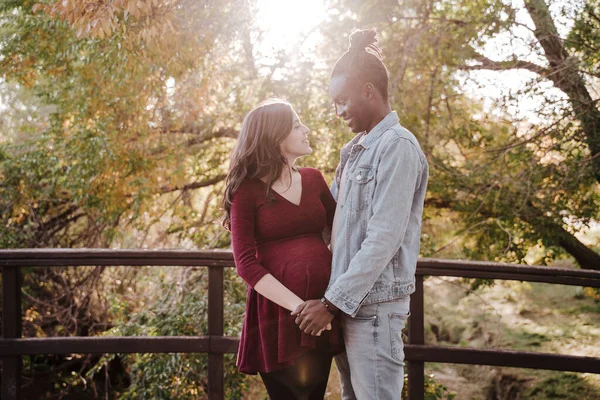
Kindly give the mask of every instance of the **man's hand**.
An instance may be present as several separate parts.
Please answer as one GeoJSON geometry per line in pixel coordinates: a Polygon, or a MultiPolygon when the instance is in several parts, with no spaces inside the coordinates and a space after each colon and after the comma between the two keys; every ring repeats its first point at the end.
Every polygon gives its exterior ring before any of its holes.
{"type": "Polygon", "coordinates": [[[313,336],[319,335],[321,331],[325,329],[334,317],[317,298],[316,300],[309,300],[304,302],[293,311],[291,315],[296,317],[295,322],[302,331],[313,336]]]}

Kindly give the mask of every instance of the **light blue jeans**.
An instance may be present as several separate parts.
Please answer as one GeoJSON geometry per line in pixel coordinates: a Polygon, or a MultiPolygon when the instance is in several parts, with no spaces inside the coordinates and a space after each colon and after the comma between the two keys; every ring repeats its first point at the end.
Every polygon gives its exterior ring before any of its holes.
{"type": "Polygon", "coordinates": [[[365,400],[369,399],[384,400],[400,400],[404,378],[404,346],[401,332],[409,315],[410,297],[407,296],[390,302],[369,304],[361,306],[355,318],[345,315],[341,318],[341,325],[345,342],[346,352],[334,357],[339,372],[342,391],[342,400],[365,400]]]}

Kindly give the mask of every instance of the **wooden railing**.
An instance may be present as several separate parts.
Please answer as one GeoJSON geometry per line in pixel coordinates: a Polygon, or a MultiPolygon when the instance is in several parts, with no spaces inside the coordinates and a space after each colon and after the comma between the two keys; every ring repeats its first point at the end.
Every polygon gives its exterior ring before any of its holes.
{"type": "MultiPolygon", "coordinates": [[[[2,362],[2,377],[1,398],[7,400],[20,400],[22,356],[35,354],[112,353],[208,353],[208,394],[210,399],[224,399],[223,354],[237,352],[238,339],[223,336],[223,267],[233,267],[232,253],[227,251],[172,251],[166,250],[148,251],[85,249],[25,249],[21,250],[0,250],[0,265],[2,269],[2,338],[0,342],[0,355],[2,362]],[[208,331],[206,336],[184,337],[77,337],[21,338],[21,276],[19,268],[26,266],[32,267],[87,266],[91,265],[118,266],[201,266],[209,268],[208,291],[208,331]]],[[[411,297],[411,315],[408,325],[408,342],[405,346],[405,356],[408,363],[408,390],[410,400],[420,400],[424,398],[424,362],[433,362],[502,366],[593,373],[600,374],[600,357],[587,357],[490,349],[432,346],[424,344],[424,331],[423,276],[445,276],[539,282],[600,288],[600,271],[593,271],[524,266],[494,263],[422,259],[418,263],[415,292],[411,297]]]]}

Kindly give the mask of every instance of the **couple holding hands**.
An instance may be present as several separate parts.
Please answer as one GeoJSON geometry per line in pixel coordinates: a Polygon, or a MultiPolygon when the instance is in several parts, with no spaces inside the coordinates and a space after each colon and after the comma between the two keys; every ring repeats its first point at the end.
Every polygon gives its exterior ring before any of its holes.
{"type": "Polygon", "coordinates": [[[400,125],[397,113],[391,110],[388,100],[388,73],[377,45],[376,30],[356,30],[350,37],[350,48],[337,61],[331,74],[330,93],[338,117],[343,118],[356,136],[342,148],[340,161],[331,188],[317,169],[295,167],[295,160],[312,152],[308,138],[309,131],[288,102],[276,99],[261,102],[245,117],[231,161],[224,198],[225,225],[231,232],[236,270],[248,285],[246,311],[237,359],[238,371],[251,374],[259,373],[271,399],[323,399],[333,357],[339,372],[343,399],[400,399],[403,382],[404,353],[401,332],[409,315],[409,296],[415,289],[415,272],[419,248],[423,206],[428,177],[427,161],[414,135],[400,125]]]}

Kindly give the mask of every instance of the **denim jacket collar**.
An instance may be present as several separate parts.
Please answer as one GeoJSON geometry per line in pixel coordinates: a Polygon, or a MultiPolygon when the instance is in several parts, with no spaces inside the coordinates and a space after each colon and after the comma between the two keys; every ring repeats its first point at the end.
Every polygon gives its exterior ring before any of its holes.
{"type": "Polygon", "coordinates": [[[364,149],[368,149],[373,144],[392,126],[400,121],[396,112],[392,111],[383,119],[368,133],[364,131],[358,134],[343,147],[340,153],[340,163],[335,173],[336,179],[335,181],[339,187],[341,180],[342,171],[349,157],[352,148],[356,145],[362,146],[364,149]],[[364,137],[364,140],[359,144],[360,140],[364,137]]]}
{"type": "Polygon", "coordinates": [[[376,141],[380,138],[382,134],[386,132],[389,128],[399,122],[398,114],[394,111],[392,111],[384,117],[368,134],[366,132],[362,132],[358,134],[350,141],[349,145],[351,146],[359,142],[362,137],[365,136],[364,140],[360,145],[367,149],[376,141]]]}

